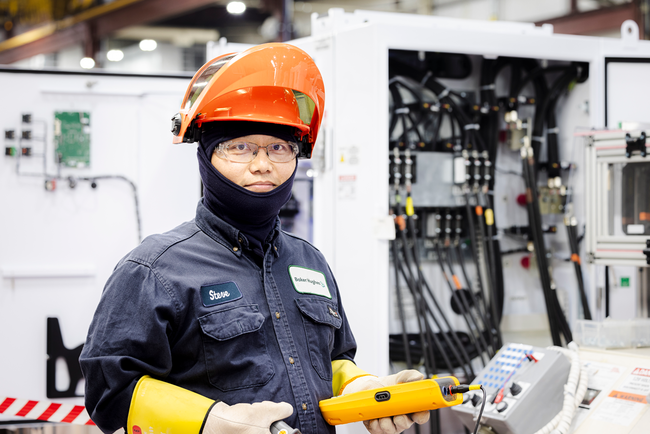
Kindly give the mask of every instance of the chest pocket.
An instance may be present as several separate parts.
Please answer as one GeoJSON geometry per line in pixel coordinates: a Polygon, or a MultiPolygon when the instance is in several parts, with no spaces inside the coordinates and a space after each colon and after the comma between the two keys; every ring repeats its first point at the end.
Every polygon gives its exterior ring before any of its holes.
{"type": "Polygon", "coordinates": [[[210,383],[222,391],[228,391],[264,385],[274,376],[274,370],[267,349],[265,336],[262,327],[265,317],[260,313],[257,305],[247,305],[210,313],[199,318],[199,322],[203,333],[203,342],[207,372],[210,383]]]}
{"type": "Polygon", "coordinates": [[[333,303],[328,301],[315,298],[299,298],[294,301],[302,314],[302,317],[306,340],[308,344],[312,366],[323,380],[328,381],[332,381],[331,354],[334,346],[335,334],[342,324],[342,319],[338,313],[337,306],[333,303]]]}

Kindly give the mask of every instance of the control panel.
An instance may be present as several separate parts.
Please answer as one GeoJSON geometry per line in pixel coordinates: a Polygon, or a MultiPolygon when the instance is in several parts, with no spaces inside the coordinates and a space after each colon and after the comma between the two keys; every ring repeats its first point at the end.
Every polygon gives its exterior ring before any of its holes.
{"type": "MultiPolygon", "coordinates": [[[[491,427],[500,434],[532,434],[544,426],[561,410],[563,402],[563,391],[570,371],[570,362],[564,355],[549,349],[514,343],[505,345],[478,375],[471,384],[480,384],[486,389],[487,399],[481,423],[491,427]]],[[[482,400],[482,393],[470,391],[466,393],[463,404],[453,407],[452,411],[456,414],[467,428],[473,429],[476,423],[474,419],[478,413],[482,400]]]]}

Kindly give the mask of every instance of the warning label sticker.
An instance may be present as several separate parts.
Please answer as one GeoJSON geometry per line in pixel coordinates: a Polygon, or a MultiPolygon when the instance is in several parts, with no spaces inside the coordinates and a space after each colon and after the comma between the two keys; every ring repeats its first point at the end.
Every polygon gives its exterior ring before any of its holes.
{"type": "Polygon", "coordinates": [[[597,409],[594,415],[594,419],[608,422],[623,426],[629,426],[646,407],[650,393],[650,369],[641,367],[637,367],[626,377],[622,383],[609,393],[607,397],[597,409]]]}
{"type": "Polygon", "coordinates": [[[650,392],[650,374],[650,369],[637,367],[632,372],[624,381],[621,385],[617,387],[617,391],[624,392],[631,394],[641,395],[645,398],[650,392]]]}

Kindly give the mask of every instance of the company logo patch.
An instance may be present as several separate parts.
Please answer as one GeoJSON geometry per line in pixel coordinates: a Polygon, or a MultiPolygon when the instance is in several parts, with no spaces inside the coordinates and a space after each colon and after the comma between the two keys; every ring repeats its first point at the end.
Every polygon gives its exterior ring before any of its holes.
{"type": "Polygon", "coordinates": [[[325,275],[321,272],[307,268],[291,265],[293,266],[289,266],[289,272],[292,283],[297,292],[305,294],[312,294],[326,297],[332,299],[330,291],[327,285],[325,275]]]}
{"type": "Polygon", "coordinates": [[[224,303],[236,300],[242,297],[241,293],[235,282],[227,282],[223,283],[201,287],[201,296],[203,305],[207,307],[224,303]]]}

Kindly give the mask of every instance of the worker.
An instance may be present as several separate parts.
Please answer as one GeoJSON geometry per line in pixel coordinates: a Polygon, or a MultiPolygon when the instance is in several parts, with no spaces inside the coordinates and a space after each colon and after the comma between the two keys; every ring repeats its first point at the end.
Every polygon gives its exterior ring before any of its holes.
{"type": "MultiPolygon", "coordinates": [[[[86,406],[93,421],[106,434],[123,428],[130,434],[154,432],[221,434],[269,434],[271,423],[281,420],[305,434],[334,433],[319,411],[318,401],[337,395],[422,379],[420,371],[408,370],[384,377],[373,377],[354,364],[356,344],[345,314],[337,283],[322,254],[308,242],[281,231],[278,213],[290,197],[299,157],[310,158],[323,115],[325,91],[321,74],[312,59],[303,51],[289,44],[258,45],[239,54],[223,55],[208,62],[194,75],[172,127],[175,143],[199,141],[197,152],[203,191],[194,219],[164,234],[153,235],[121,259],[107,281],[79,360],[86,380],[86,406]]],[[[429,419],[428,411],[364,422],[372,434],[393,434],[429,419]]]]}

